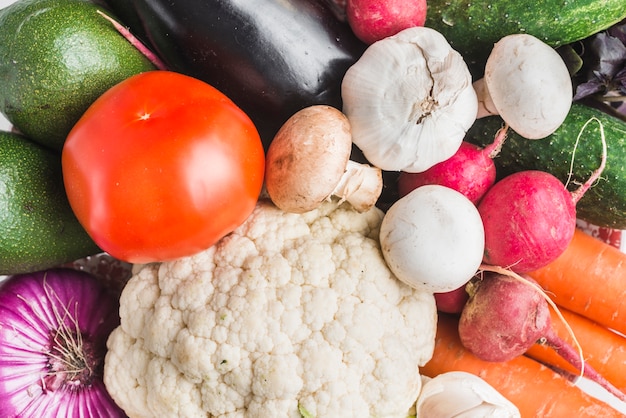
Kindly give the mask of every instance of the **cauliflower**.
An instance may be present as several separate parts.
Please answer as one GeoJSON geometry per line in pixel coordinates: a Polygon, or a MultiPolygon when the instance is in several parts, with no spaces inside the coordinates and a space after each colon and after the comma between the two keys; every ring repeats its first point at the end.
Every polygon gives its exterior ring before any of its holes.
{"type": "Polygon", "coordinates": [[[134,274],[122,293],[120,311],[121,325],[110,335],[103,379],[109,392],[130,417],[317,417],[405,417],[422,388],[418,367],[428,361],[433,354],[436,325],[435,296],[411,288],[394,277],[384,262],[377,237],[383,213],[375,208],[360,214],[346,204],[327,203],[305,214],[287,214],[266,201],[261,201],[245,223],[210,249],[176,261],[145,265],[134,274]]]}

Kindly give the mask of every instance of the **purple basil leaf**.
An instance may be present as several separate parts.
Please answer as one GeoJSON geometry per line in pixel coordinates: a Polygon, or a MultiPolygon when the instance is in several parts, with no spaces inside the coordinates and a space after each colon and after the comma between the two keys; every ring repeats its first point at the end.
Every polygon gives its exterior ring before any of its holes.
{"type": "Polygon", "coordinates": [[[579,100],[585,97],[593,95],[597,93],[603,92],[606,86],[597,79],[593,79],[589,81],[581,84],[576,87],[576,91],[573,100],[579,100]]]}
{"type": "Polygon", "coordinates": [[[612,26],[612,27],[607,30],[607,33],[612,36],[619,39],[625,46],[626,44],[626,20],[623,20],[622,22],[612,26]]]}
{"type": "Polygon", "coordinates": [[[612,78],[623,66],[626,61],[626,45],[619,39],[615,37],[607,35],[606,33],[598,33],[591,44],[600,59],[596,70],[605,76],[612,78]]]}
{"type": "Polygon", "coordinates": [[[620,94],[626,95],[626,65],[623,69],[618,72],[614,78],[614,82],[616,83],[618,90],[622,93],[620,94]]]}

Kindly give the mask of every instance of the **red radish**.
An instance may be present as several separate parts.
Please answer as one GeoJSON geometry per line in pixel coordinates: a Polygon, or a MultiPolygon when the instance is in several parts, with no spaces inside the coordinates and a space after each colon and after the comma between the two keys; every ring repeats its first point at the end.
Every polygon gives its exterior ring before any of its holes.
{"type": "Polygon", "coordinates": [[[367,44],[371,44],[386,37],[394,35],[404,29],[417,26],[423,26],[426,20],[427,6],[426,0],[347,0],[346,5],[346,17],[349,24],[356,36],[362,41],[367,44]]]}
{"type": "Polygon", "coordinates": [[[586,377],[594,381],[622,400],[626,400],[626,395],[617,389],[590,366],[582,363],[578,351],[557,335],[552,327],[548,298],[532,279],[520,276],[514,277],[508,275],[484,271],[482,278],[472,281],[468,287],[470,297],[461,313],[458,328],[461,344],[483,361],[500,362],[509,361],[523,354],[535,343],[540,343],[552,348],[563,358],[579,370],[586,377]]]}
{"type": "Polygon", "coordinates": [[[467,287],[470,296],[461,313],[459,324],[459,335],[464,346],[482,360],[496,362],[507,361],[525,353],[529,347],[547,334],[551,326],[549,307],[542,294],[533,287],[511,277],[494,273],[486,272],[471,281],[467,287]]]}
{"type": "Polygon", "coordinates": [[[469,297],[469,295],[465,289],[466,285],[464,285],[456,289],[446,292],[438,293],[434,293],[437,310],[441,312],[453,314],[461,313],[469,297]]]}
{"type": "Polygon", "coordinates": [[[509,175],[496,183],[485,195],[478,206],[485,229],[485,250],[483,262],[493,265],[505,266],[518,273],[524,273],[543,267],[558,257],[565,249],[573,237],[576,220],[575,201],[559,179],[547,172],[535,170],[526,170],[509,175]]]}
{"type": "Polygon", "coordinates": [[[401,172],[398,178],[398,192],[401,197],[420,186],[428,184],[439,184],[459,191],[476,205],[496,180],[496,169],[493,159],[499,152],[506,137],[506,126],[497,133],[493,142],[485,148],[463,141],[455,154],[446,160],[441,162],[422,172],[417,173],[401,172]]]}
{"type": "Polygon", "coordinates": [[[600,165],[591,175],[585,183],[570,193],[560,180],[550,173],[537,170],[527,170],[514,173],[496,182],[483,197],[478,206],[485,230],[485,248],[483,263],[507,267],[518,273],[526,273],[545,266],[560,256],[567,247],[573,237],[576,226],[576,204],[601,174],[606,164],[606,142],[602,134],[603,153],[600,165]]]}

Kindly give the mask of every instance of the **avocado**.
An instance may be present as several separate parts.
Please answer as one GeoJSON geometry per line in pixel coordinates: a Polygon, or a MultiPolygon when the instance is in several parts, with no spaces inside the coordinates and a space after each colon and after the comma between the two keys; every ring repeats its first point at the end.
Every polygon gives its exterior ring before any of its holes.
{"type": "Polygon", "coordinates": [[[76,122],[93,101],[109,88],[134,74],[155,69],[152,63],[108,22],[99,12],[107,10],[89,1],[83,0],[19,0],[0,11],[0,111],[19,131],[32,140],[56,150],[60,151],[67,135],[76,122]]]}
{"type": "Polygon", "coordinates": [[[86,233],[74,215],[66,196],[63,181],[60,155],[16,133],[0,131],[0,274],[4,275],[30,272],[44,269],[102,252],[86,233]]]}

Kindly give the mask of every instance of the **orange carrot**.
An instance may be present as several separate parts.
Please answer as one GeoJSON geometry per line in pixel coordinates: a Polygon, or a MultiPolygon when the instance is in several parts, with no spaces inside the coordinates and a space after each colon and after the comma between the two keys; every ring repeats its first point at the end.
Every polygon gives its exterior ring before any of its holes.
{"type": "MultiPolygon", "coordinates": [[[[570,327],[581,346],[586,364],[592,367],[600,374],[620,390],[626,390],[626,338],[580,315],[562,308],[560,310],[564,319],[570,327]]],[[[528,350],[526,354],[538,361],[561,368],[574,374],[580,374],[578,370],[568,363],[551,348],[536,343],[528,350]]],[[[552,326],[556,334],[566,342],[573,345],[572,336],[556,313],[551,310],[552,318],[552,326]]]]}
{"type": "Polygon", "coordinates": [[[532,272],[528,273],[551,297],[557,305],[579,314],[607,327],[626,334],[626,303],[622,302],[626,299],[626,254],[614,247],[577,229],[572,240],[562,255],[546,266],[532,272]]]}
{"type": "Polygon", "coordinates": [[[458,335],[458,319],[454,316],[439,314],[436,342],[433,357],[420,371],[423,375],[431,377],[450,371],[466,371],[477,375],[482,378],[518,407],[523,418],[548,417],[621,417],[624,416],[605,403],[587,394],[568,380],[540,363],[526,356],[521,356],[509,361],[500,363],[487,362],[479,359],[464,348],[458,335]]]}

